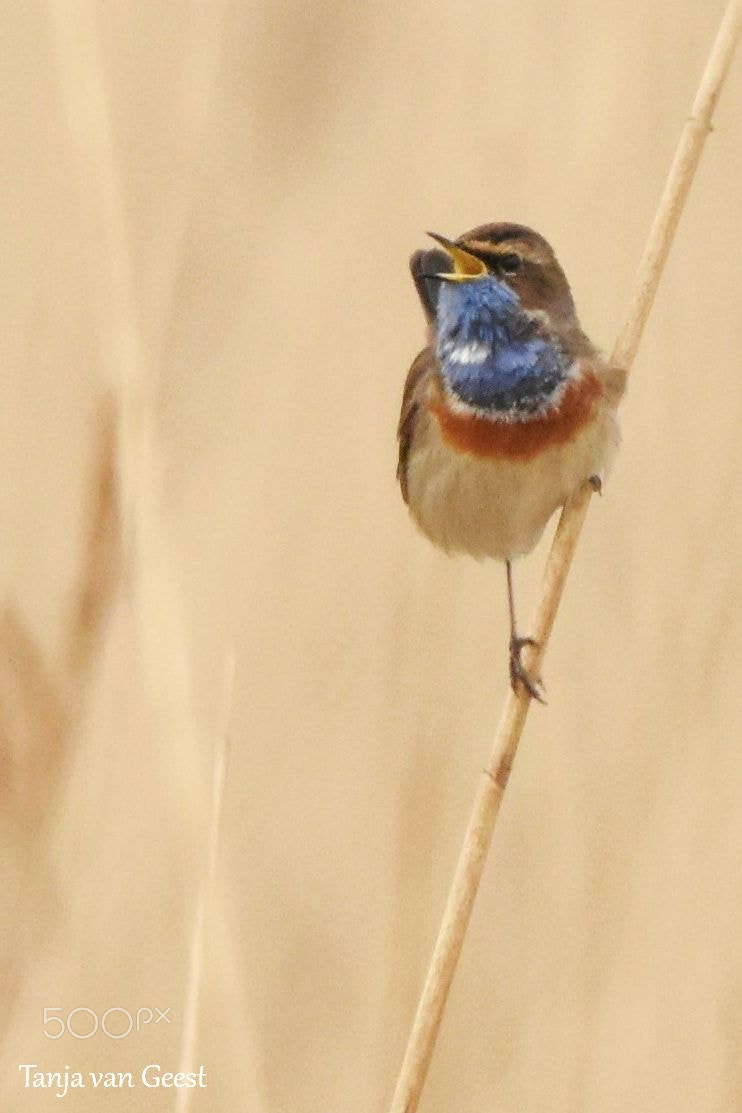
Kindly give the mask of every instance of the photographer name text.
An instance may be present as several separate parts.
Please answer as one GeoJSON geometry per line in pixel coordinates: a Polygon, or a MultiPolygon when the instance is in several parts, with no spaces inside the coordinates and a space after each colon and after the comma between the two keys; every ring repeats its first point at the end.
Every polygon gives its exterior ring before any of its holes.
{"type": "Polygon", "coordinates": [[[173,1072],[164,1070],[159,1063],[150,1063],[138,1071],[106,1072],[70,1070],[69,1066],[57,1071],[43,1071],[36,1063],[23,1063],[18,1065],[23,1085],[27,1089],[55,1090],[57,1098],[65,1098],[72,1090],[87,1088],[105,1090],[143,1087],[149,1089],[190,1089],[207,1087],[207,1073],[203,1064],[195,1071],[187,1072],[183,1071],[173,1072]]]}

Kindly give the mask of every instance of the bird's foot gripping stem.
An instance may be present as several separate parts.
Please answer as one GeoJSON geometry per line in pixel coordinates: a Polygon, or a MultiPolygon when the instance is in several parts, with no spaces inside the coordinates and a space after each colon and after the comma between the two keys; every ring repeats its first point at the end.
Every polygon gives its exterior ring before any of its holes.
{"type": "Polygon", "coordinates": [[[529,674],[521,659],[521,652],[525,646],[536,646],[537,642],[533,638],[513,636],[510,641],[510,651],[509,666],[511,687],[517,696],[521,685],[532,698],[543,704],[547,703],[543,691],[543,684],[540,678],[534,680],[529,674]]]}

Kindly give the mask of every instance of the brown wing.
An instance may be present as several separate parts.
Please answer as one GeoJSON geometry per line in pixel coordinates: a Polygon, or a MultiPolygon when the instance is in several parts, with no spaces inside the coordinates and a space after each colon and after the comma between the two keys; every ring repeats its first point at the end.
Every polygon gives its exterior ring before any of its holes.
{"type": "Polygon", "coordinates": [[[437,363],[433,350],[429,347],[422,350],[413,362],[406,379],[397,434],[399,443],[399,458],[397,470],[397,477],[400,483],[403,498],[407,503],[407,463],[416,424],[429,380],[436,373],[437,363]]]}

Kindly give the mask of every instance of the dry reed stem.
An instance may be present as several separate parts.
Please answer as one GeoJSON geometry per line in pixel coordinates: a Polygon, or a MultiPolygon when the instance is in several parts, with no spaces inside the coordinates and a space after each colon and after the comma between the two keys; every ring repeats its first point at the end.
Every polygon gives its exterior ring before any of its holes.
{"type": "MultiPolygon", "coordinates": [[[[483,870],[494,827],[530,705],[530,697],[523,691],[508,696],[487,766],[480,781],[432,957],[389,1113],[413,1113],[417,1108],[483,870]]],[[[709,131],[713,113],[742,28],[742,0],[730,0],[708,59],[690,115],[683,129],[638,271],[635,292],[612,355],[612,365],[628,372],[634,359],[685,202],[709,131]]],[[[562,511],[546,565],[541,597],[532,632],[538,644],[525,663],[538,674],[589,504],[592,491],[587,485],[562,511]]]]}
{"type": "Polygon", "coordinates": [[[4,808],[24,816],[24,826],[31,834],[42,820],[58,787],[59,773],[68,756],[74,730],[86,696],[93,662],[106,626],[119,581],[119,549],[115,469],[115,419],[111,398],[105,398],[100,408],[97,452],[90,483],[89,512],[70,618],[60,662],[50,661],[15,607],[8,603],[0,613],[0,768],[7,766],[2,778],[4,808]]]}
{"type": "Polygon", "coordinates": [[[161,210],[156,245],[151,249],[146,286],[146,331],[151,351],[156,355],[161,355],[172,317],[176,284],[182,268],[193,201],[200,179],[197,171],[218,77],[218,65],[225,37],[225,27],[229,0],[212,0],[191,5],[186,17],[186,44],[181,54],[178,81],[179,95],[175,100],[177,115],[174,130],[177,141],[172,178],[177,186],[161,210]]]}
{"type": "MultiPolygon", "coordinates": [[[[117,398],[117,451],[116,468],[122,580],[126,590],[125,600],[139,646],[137,662],[156,730],[162,736],[161,761],[178,754],[169,775],[176,777],[184,804],[182,815],[197,815],[204,811],[197,760],[199,747],[194,719],[185,620],[175,572],[162,525],[161,484],[161,456],[155,421],[156,376],[143,334],[119,146],[114,126],[100,28],[102,9],[90,0],[53,0],[52,8],[62,95],[80,194],[80,207],[86,235],[82,237],[96,310],[100,362],[117,398]]],[[[177,250],[177,236],[168,235],[165,248],[177,250]]]]}
{"type": "Polygon", "coordinates": [[[101,400],[97,417],[98,433],[97,458],[91,486],[87,528],[80,570],[75,590],[66,652],[62,663],[68,686],[73,690],[90,672],[120,580],[121,560],[116,467],[116,402],[110,394],[101,400]]]}
{"type": "Polygon", "coordinates": [[[60,83],[83,202],[84,219],[91,234],[84,244],[91,255],[90,268],[98,301],[97,325],[100,331],[100,355],[111,384],[117,389],[119,505],[126,573],[139,572],[147,531],[146,514],[152,489],[153,453],[150,394],[152,390],[139,327],[134,293],[135,283],[125,203],[101,55],[98,22],[93,5],[85,0],[55,0],[51,7],[57,44],[60,83]]]}
{"type": "Polygon", "coordinates": [[[29,938],[44,933],[53,917],[39,915],[40,900],[48,913],[57,882],[49,862],[43,836],[69,760],[78,723],[84,707],[97,648],[102,639],[119,582],[118,525],[116,506],[114,414],[109,397],[101,407],[99,443],[90,485],[89,514],[64,652],[59,662],[51,662],[15,607],[7,604],[0,614],[0,802],[4,822],[12,828],[18,883],[14,908],[12,894],[6,894],[7,936],[12,941],[0,964],[0,995],[4,1003],[0,1030],[10,1029],[29,954],[29,938]]]}
{"type": "MultiPolygon", "coordinates": [[[[203,971],[203,957],[206,914],[213,889],[217,865],[232,709],[234,692],[235,657],[232,651],[226,659],[220,725],[217,733],[212,784],[212,807],[207,850],[197,901],[191,943],[181,1038],[180,1071],[186,1073],[194,1068],[198,1021],[203,971]]],[[[176,1092],[175,1113],[186,1113],[191,1104],[192,1089],[181,1089],[176,1092]]]]}
{"type": "MultiPolygon", "coordinates": [[[[188,642],[177,574],[162,525],[161,457],[155,422],[156,375],[142,324],[119,147],[113,123],[100,27],[102,9],[90,0],[56,0],[52,3],[61,86],[87,236],[84,241],[96,304],[100,361],[117,397],[117,455],[115,468],[121,568],[125,602],[137,642],[137,665],[153,728],[161,742],[156,753],[165,768],[172,799],[178,802],[180,815],[190,823],[205,817],[207,805],[200,775],[199,739],[193,711],[188,642]]],[[[158,261],[152,272],[152,294],[157,312],[169,311],[176,259],[186,233],[189,206],[184,184],[177,178],[178,196],[170,199],[174,214],[167,221],[160,247],[168,259],[158,261]]],[[[182,1048],[184,1056],[193,1046],[200,989],[203,924],[206,908],[206,882],[202,885],[187,982],[187,1010],[182,1048]]],[[[205,96],[215,74],[222,25],[210,5],[200,6],[188,54],[196,50],[195,36],[211,26],[207,57],[198,67],[197,96],[205,96]]],[[[220,795],[211,827],[211,858],[215,859],[220,795]]],[[[217,760],[217,787],[220,794],[224,760],[217,760]]],[[[205,111],[195,120],[197,141],[205,120],[205,111]]]]}
{"type": "Polygon", "coordinates": [[[60,739],[66,732],[68,717],[66,693],[62,691],[40,645],[28,629],[16,607],[8,603],[0,614],[0,779],[3,812],[32,832],[36,825],[39,785],[45,799],[50,788],[50,766],[57,761],[61,750],[60,739]]]}

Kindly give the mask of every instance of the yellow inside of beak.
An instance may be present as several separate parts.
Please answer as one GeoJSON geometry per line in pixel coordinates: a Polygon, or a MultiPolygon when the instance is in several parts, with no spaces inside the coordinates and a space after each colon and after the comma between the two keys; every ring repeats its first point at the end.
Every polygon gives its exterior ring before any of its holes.
{"type": "Polygon", "coordinates": [[[452,259],[454,267],[453,272],[439,275],[449,280],[464,281],[483,276],[487,274],[487,268],[481,260],[446,238],[434,233],[429,233],[444,249],[452,259]]]}

